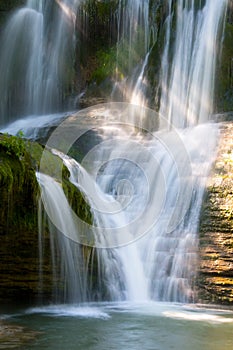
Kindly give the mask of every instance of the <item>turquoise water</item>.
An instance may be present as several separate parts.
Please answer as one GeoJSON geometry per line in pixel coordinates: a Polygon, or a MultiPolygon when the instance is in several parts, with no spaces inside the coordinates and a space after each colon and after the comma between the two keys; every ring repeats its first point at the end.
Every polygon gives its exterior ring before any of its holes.
{"type": "MultiPolygon", "coordinates": [[[[9,324],[24,327],[24,335],[31,331],[36,332],[32,339],[17,348],[28,350],[38,349],[97,350],[114,350],[118,349],[137,350],[166,350],[170,349],[195,350],[233,350],[233,312],[223,310],[200,308],[194,306],[160,303],[150,303],[133,305],[122,303],[119,304],[60,305],[26,309],[19,312],[2,315],[2,319],[9,324]]],[[[5,347],[1,347],[0,341],[0,349],[8,349],[13,348],[11,342],[12,338],[5,347]]],[[[13,344],[15,347],[15,338],[13,344]]]]}

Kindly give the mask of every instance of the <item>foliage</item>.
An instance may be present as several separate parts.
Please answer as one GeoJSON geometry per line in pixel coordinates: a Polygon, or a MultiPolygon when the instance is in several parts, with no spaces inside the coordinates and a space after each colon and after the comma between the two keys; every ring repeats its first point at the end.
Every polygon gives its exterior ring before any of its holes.
{"type": "Polygon", "coordinates": [[[91,79],[91,80],[96,82],[98,84],[100,83],[107,78],[109,78],[114,75],[116,64],[116,49],[117,48],[113,47],[112,48],[105,50],[99,50],[96,55],[97,63],[98,63],[97,68],[92,74],[91,79]]]}
{"type": "MultiPolygon", "coordinates": [[[[130,45],[128,38],[123,38],[118,44],[107,49],[100,49],[96,54],[97,67],[92,74],[91,81],[95,81],[98,85],[99,84],[106,79],[109,78],[109,79],[114,78],[114,80],[121,80],[130,75],[132,70],[141,60],[143,56],[142,52],[144,48],[143,46],[144,44],[143,40],[136,40],[133,46],[130,45]]],[[[138,38],[140,38],[142,33],[141,34],[139,29],[138,38]]]]}
{"type": "Polygon", "coordinates": [[[15,136],[8,136],[6,133],[4,136],[0,137],[0,146],[5,149],[7,155],[14,156],[20,159],[25,153],[25,142],[22,137],[23,135],[22,131],[19,131],[17,135],[15,136]]]}
{"type": "Polygon", "coordinates": [[[67,179],[63,177],[62,186],[69,203],[71,206],[73,210],[81,220],[91,225],[93,221],[93,216],[92,218],[91,210],[89,205],[85,199],[82,193],[78,190],[76,186],[75,186],[71,183],[67,179]]]}

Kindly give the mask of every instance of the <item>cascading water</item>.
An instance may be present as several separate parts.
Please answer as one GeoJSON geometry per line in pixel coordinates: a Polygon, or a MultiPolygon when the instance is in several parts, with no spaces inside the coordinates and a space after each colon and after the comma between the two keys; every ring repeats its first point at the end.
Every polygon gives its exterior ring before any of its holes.
{"type": "Polygon", "coordinates": [[[40,105],[42,98],[41,94],[42,66],[42,59],[43,17],[42,13],[30,7],[26,7],[15,12],[8,22],[3,35],[2,45],[5,49],[1,50],[0,59],[1,82],[0,87],[1,100],[0,105],[1,124],[7,123],[12,117],[16,118],[18,114],[28,114],[29,111],[36,112],[40,105]],[[21,95],[18,91],[23,91],[21,95]]]}
{"type": "Polygon", "coordinates": [[[1,77],[0,90],[1,99],[0,104],[0,124],[6,124],[11,120],[19,117],[31,115],[39,115],[56,111],[61,111],[64,100],[64,92],[71,88],[72,83],[70,81],[72,74],[73,60],[75,18],[76,8],[79,2],[75,0],[58,1],[28,0],[26,6],[16,11],[10,18],[2,35],[1,44],[5,50],[1,50],[0,59],[0,73],[1,77]]]}
{"type": "Polygon", "coordinates": [[[215,73],[217,56],[216,52],[220,51],[221,36],[221,32],[227,7],[228,0],[216,1],[207,0],[204,5],[201,1],[198,6],[196,0],[187,0],[189,1],[178,0],[176,4],[176,14],[172,4],[172,0],[169,0],[169,14],[166,21],[165,47],[162,59],[161,76],[161,86],[160,113],[167,118],[174,125],[181,128],[195,125],[199,123],[208,121],[210,116],[213,111],[213,103],[215,80],[215,73]],[[176,25],[174,31],[174,15],[176,25]]]}
{"type": "MultiPolygon", "coordinates": [[[[59,271],[64,282],[63,301],[78,302],[89,300],[157,300],[186,302],[194,299],[192,286],[197,256],[197,227],[205,181],[214,151],[217,130],[212,124],[195,126],[201,122],[206,122],[212,110],[215,67],[217,46],[228,0],[198,2],[193,0],[177,0],[174,8],[174,1],[167,0],[168,10],[165,26],[165,42],[161,65],[161,89],[159,117],[145,109],[127,109],[125,114],[119,105],[104,105],[85,113],[97,118],[102,113],[102,123],[95,123],[95,130],[101,125],[101,147],[97,147],[85,158],[84,163],[90,174],[70,158],[60,155],[70,172],[73,184],[79,188],[91,206],[94,224],[90,228],[94,246],[87,248],[85,255],[76,241],[83,244],[81,236],[90,234],[82,225],[76,224],[61,186],[57,181],[44,174],[38,174],[45,209],[58,225],[58,231],[51,227],[51,245],[53,265],[61,264],[59,271]],[[112,131],[119,120],[122,125],[115,135],[112,131]],[[179,131],[174,130],[173,125],[180,128],[190,127],[179,131]],[[136,111],[141,111],[139,119],[135,119],[136,111]],[[128,129],[129,124],[135,127],[134,131],[128,129]],[[155,128],[149,128],[150,123],[155,124],[155,128]],[[111,235],[112,228],[117,235],[111,235]],[[97,164],[100,170],[95,172],[97,164]],[[112,141],[116,136],[117,142],[112,141]]],[[[59,85],[63,80],[63,65],[72,49],[76,1],[34,1],[30,0],[26,7],[16,12],[8,23],[3,42],[7,50],[0,55],[2,83],[0,87],[1,99],[1,122],[6,123],[13,116],[40,113],[58,108],[63,89],[59,85]],[[20,53],[15,60],[15,50],[20,53]],[[8,35],[16,40],[8,40],[8,35]],[[21,103],[26,98],[27,104],[21,103]],[[69,43],[64,39],[69,37],[69,43]]],[[[119,38],[117,58],[117,76],[131,76],[129,84],[131,92],[126,99],[141,105],[141,93],[145,86],[144,74],[149,57],[153,53],[150,49],[149,1],[121,0],[119,4],[119,38]]],[[[72,127],[62,136],[72,135],[72,127]]],[[[59,278],[55,274],[55,283],[59,278]]]]}
{"type": "Polygon", "coordinates": [[[144,75],[145,73],[145,69],[148,63],[149,53],[149,51],[146,56],[142,66],[141,71],[138,77],[134,88],[133,89],[132,95],[131,98],[131,103],[142,106],[147,106],[147,98],[146,100],[147,92],[147,84],[146,79],[144,75]]]}
{"type": "MultiPolygon", "coordinates": [[[[96,121],[103,131],[101,142],[83,159],[83,165],[88,169],[89,173],[73,160],[60,154],[71,175],[70,179],[73,184],[80,189],[91,206],[94,223],[86,230],[67,213],[67,203],[60,185],[50,178],[43,185],[43,194],[46,211],[61,233],[73,241],[95,247],[97,257],[91,270],[97,265],[98,269],[94,274],[101,285],[95,285],[95,291],[98,296],[98,300],[104,297],[115,301],[123,300],[134,301],[157,300],[185,302],[194,300],[192,285],[194,281],[198,242],[197,229],[205,181],[210,166],[216,143],[217,129],[215,125],[207,124],[177,132],[164,130],[148,133],[145,120],[152,115],[142,114],[139,107],[127,107],[123,109],[121,103],[90,108],[89,113],[99,117],[101,113],[108,119],[107,126],[104,118],[96,121]],[[130,114],[139,110],[138,114],[143,116],[143,132],[132,132],[129,140],[128,122],[117,127],[116,120],[126,121],[130,114]],[[60,198],[53,193],[54,186],[60,188],[60,198]],[[83,241],[80,235],[91,238],[83,241]],[[111,119],[116,122],[110,128],[111,119]],[[59,209],[54,211],[58,203],[59,209]],[[205,142],[209,139],[208,146],[205,142]]],[[[87,281],[90,268],[80,272],[78,269],[69,271],[68,277],[74,273],[79,275],[81,280],[87,281]]],[[[88,296],[92,295],[90,289],[86,288],[81,300],[89,300],[88,296]]],[[[75,266],[72,254],[66,257],[75,266]]],[[[75,117],[71,117],[71,128],[74,128],[75,117]]],[[[54,144],[53,138],[47,142],[49,147],[54,144]]],[[[71,278],[72,290],[74,290],[73,282],[76,278],[71,278]]],[[[68,118],[62,127],[70,123],[68,118]]],[[[88,111],[79,112],[88,115],[88,111]]],[[[83,117],[78,114],[76,120],[83,117]]],[[[40,170],[43,171],[43,162],[40,170]]],[[[88,262],[91,266],[93,261],[88,262]]],[[[70,133],[68,128],[66,134],[70,133]]]]}
{"type": "Polygon", "coordinates": [[[150,41],[151,37],[153,37],[152,30],[149,20],[149,0],[128,0],[126,3],[124,0],[120,0],[118,8],[118,45],[116,71],[116,80],[112,94],[112,98],[115,99],[119,94],[124,97],[122,98],[133,103],[146,105],[146,90],[143,86],[144,71],[148,61],[150,41]],[[120,76],[121,80],[117,81],[120,76]]]}
{"type": "MultiPolygon", "coordinates": [[[[85,170],[77,170],[77,164],[70,160],[64,160],[71,173],[71,181],[82,190],[91,205],[95,224],[91,229],[97,251],[98,280],[104,284],[104,292],[96,285],[96,293],[112,300],[157,300],[186,302],[195,299],[193,287],[197,257],[198,238],[197,233],[198,222],[205,182],[214,152],[218,129],[213,125],[207,124],[185,129],[175,130],[170,122],[180,127],[197,124],[208,119],[211,109],[203,107],[211,105],[213,97],[212,85],[215,68],[214,50],[220,34],[221,25],[228,2],[224,0],[212,4],[207,0],[205,5],[199,8],[193,1],[177,1],[177,14],[173,13],[172,1],[168,1],[169,11],[165,25],[165,41],[161,72],[161,84],[162,88],[159,127],[150,128],[147,123],[152,117],[148,111],[132,108],[124,110],[117,105],[105,106],[90,111],[90,116],[103,114],[101,135],[102,139],[101,147],[94,147],[93,153],[89,152],[84,162],[91,175],[84,175],[85,170]],[[173,18],[176,18],[177,28],[173,51],[173,59],[170,65],[173,18]],[[133,124],[137,128],[143,128],[143,132],[130,132],[130,141],[127,140],[129,133],[126,124],[133,124]],[[195,112],[198,117],[191,119],[191,107],[194,103],[197,108],[195,112]],[[118,212],[113,215],[114,209],[109,209],[117,200],[118,212]],[[110,233],[113,227],[119,235],[119,240],[110,233]],[[124,124],[115,134],[116,125],[119,121],[124,124]],[[100,190],[93,191],[96,180],[100,190]],[[135,120],[136,109],[140,115],[135,120]],[[167,121],[163,120],[163,115],[167,116],[167,121]],[[113,129],[110,122],[115,122],[113,129]],[[201,94],[205,92],[205,99],[201,94]],[[211,37],[211,43],[207,44],[211,37]],[[194,91],[196,95],[193,101],[194,91]],[[96,174],[96,166],[99,170],[96,174]]],[[[136,25],[141,8],[137,8],[135,21],[128,22],[136,25]]],[[[142,82],[143,74],[148,57],[148,54],[139,76],[142,82]]],[[[51,193],[50,185],[44,184],[43,191],[51,193]]],[[[87,275],[82,277],[82,272],[80,279],[87,280],[87,275]]],[[[138,91],[143,87],[138,81],[138,91]]],[[[87,300],[88,296],[83,295],[82,300],[87,300]]],[[[139,6],[139,2],[134,2],[134,6],[139,6]]],[[[64,203],[62,198],[56,202],[64,203]]],[[[133,5],[129,0],[128,6],[133,5]]],[[[144,15],[148,16],[147,10],[144,15]]]]}
{"type": "MultiPolygon", "coordinates": [[[[129,245],[118,249],[100,249],[97,254],[99,267],[104,266],[105,271],[101,273],[103,277],[105,272],[105,284],[109,287],[109,296],[115,300],[120,300],[124,299],[131,300],[145,300],[147,296],[146,280],[143,271],[137,248],[133,245],[129,245]],[[135,264],[129,264],[129,261],[133,261],[135,264]],[[121,272],[119,272],[119,265],[120,267],[121,272]],[[136,268],[137,274],[134,273],[136,268]]],[[[97,197],[95,191],[92,192],[93,185],[98,188],[97,184],[93,182],[93,178],[77,163],[73,160],[65,158],[64,163],[70,171],[71,177],[71,181],[78,189],[81,186],[83,193],[85,193],[90,202],[91,208],[97,208],[96,212],[93,209],[94,225],[98,228],[111,226],[120,230],[126,223],[126,217],[122,211],[120,203],[114,203],[111,201],[113,197],[105,195],[99,187],[97,197]],[[105,211],[109,212],[109,207],[112,207],[113,212],[117,204],[117,215],[106,215],[98,211],[100,207],[98,200],[99,195],[100,196],[102,204],[106,201],[105,211]],[[79,174],[77,178],[77,169],[79,174]],[[88,189],[88,195],[86,192],[88,189]]],[[[102,247],[109,246],[109,237],[103,234],[103,230],[94,229],[95,237],[95,243],[102,247]]],[[[115,246],[118,247],[119,243],[116,238],[115,246]]],[[[135,237],[129,232],[132,241],[135,237]]]]}
{"type": "MultiPolygon", "coordinates": [[[[82,257],[82,248],[73,242],[81,241],[80,235],[90,235],[91,230],[93,239],[92,245],[100,247],[107,247],[112,237],[104,234],[104,227],[111,227],[120,231],[121,227],[125,225],[125,216],[121,212],[121,207],[120,203],[113,203],[110,195],[105,195],[84,168],[73,159],[66,156],[59,152],[53,151],[60,156],[70,172],[70,181],[85,195],[92,210],[94,221],[94,227],[87,232],[81,222],[74,219],[70,211],[69,204],[60,184],[48,176],[40,173],[37,177],[42,190],[42,197],[46,207],[46,211],[56,224],[56,227],[52,225],[50,227],[53,257],[53,267],[57,265],[56,258],[56,243],[61,253],[61,265],[64,271],[60,277],[66,287],[62,294],[62,301],[77,302],[96,299],[100,301],[104,298],[115,301],[126,300],[137,301],[147,299],[147,288],[145,288],[146,282],[140,259],[135,245],[129,245],[120,249],[115,248],[109,249],[96,249],[95,254],[97,259],[94,263],[98,265],[98,270],[94,272],[96,281],[94,287],[94,292],[92,288],[91,272],[94,268],[89,260],[85,261],[82,257]],[[99,208],[106,200],[105,213],[109,207],[114,211],[118,206],[118,211],[117,215],[108,215],[92,208],[99,208]],[[96,196],[96,186],[98,189],[98,195],[96,196]],[[134,264],[129,264],[129,260],[134,262],[134,264]],[[135,276],[135,267],[138,273],[135,276]]],[[[86,255],[91,254],[91,248],[86,248],[86,255]]],[[[114,244],[117,247],[119,243],[116,236],[114,244]]],[[[58,279],[57,275],[54,271],[54,281],[58,279]]],[[[135,238],[128,232],[132,241],[135,238]]],[[[41,256],[43,256],[42,248],[41,244],[41,256]]]]}
{"type": "MultiPolygon", "coordinates": [[[[126,61],[127,61],[129,70],[134,66],[133,61],[137,60],[136,55],[137,57],[140,53],[143,58],[148,51],[149,45],[150,30],[149,21],[149,0],[128,0],[125,4],[124,0],[119,0],[118,17],[118,38],[119,36],[118,42],[123,41],[118,45],[126,45],[126,52],[127,56],[126,61]]],[[[121,54],[121,52],[118,53],[121,54]]]]}
{"type": "MultiPolygon", "coordinates": [[[[80,303],[87,300],[82,297],[87,296],[88,290],[87,282],[85,278],[85,266],[82,257],[82,250],[76,243],[76,245],[69,239],[65,239],[64,235],[62,234],[49,222],[50,238],[50,247],[52,254],[53,277],[54,281],[54,301],[61,302],[67,301],[71,302],[75,302],[79,299],[80,303]],[[62,298],[59,286],[61,279],[62,281],[62,298]]],[[[66,231],[67,237],[72,238],[74,233],[77,229],[73,221],[69,211],[69,204],[63,191],[61,186],[51,178],[43,174],[37,174],[38,182],[41,185],[42,197],[49,207],[53,214],[59,222],[61,230],[66,231]]],[[[40,266],[43,266],[43,223],[41,205],[40,206],[39,216],[40,220],[39,240],[40,258],[40,266]]],[[[40,281],[39,292],[43,294],[43,271],[40,267],[40,281]]]]}

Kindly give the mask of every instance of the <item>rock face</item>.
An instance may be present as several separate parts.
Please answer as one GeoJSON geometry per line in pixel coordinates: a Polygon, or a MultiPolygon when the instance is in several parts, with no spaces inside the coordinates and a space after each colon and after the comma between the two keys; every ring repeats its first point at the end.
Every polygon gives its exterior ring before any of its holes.
{"type": "MultiPolygon", "coordinates": [[[[197,283],[198,287],[198,297],[200,302],[227,303],[233,303],[233,137],[233,122],[229,122],[220,123],[220,137],[217,157],[207,184],[206,197],[203,204],[202,213],[200,220],[200,263],[197,283]]],[[[233,121],[233,113],[231,116],[233,121]]],[[[229,115],[226,117],[229,119],[229,115]]]]}
{"type": "MultiPolygon", "coordinates": [[[[39,264],[38,257],[38,235],[37,206],[39,191],[34,169],[36,161],[33,154],[41,154],[42,148],[37,144],[31,154],[26,150],[24,141],[15,137],[9,137],[6,135],[0,135],[0,240],[0,298],[4,300],[4,303],[14,300],[29,302],[35,298],[38,292],[38,268],[39,264]]],[[[45,261],[49,265],[49,259],[45,261]]]]}
{"type": "MultiPolygon", "coordinates": [[[[37,143],[26,141],[19,137],[4,135],[0,134],[0,250],[0,299],[5,303],[15,301],[27,303],[33,303],[37,300],[43,299],[49,302],[53,296],[53,272],[52,261],[50,247],[50,237],[48,231],[48,225],[43,227],[43,261],[40,267],[38,243],[38,207],[40,192],[34,171],[39,168],[39,164],[43,148],[37,143]],[[42,289],[40,271],[43,271],[43,287],[42,289]]],[[[68,169],[64,167],[63,172],[62,184],[68,200],[73,209],[81,219],[89,223],[92,222],[90,211],[81,193],[68,181],[69,175],[68,169]]],[[[47,165],[50,170],[57,168],[57,163],[62,161],[49,152],[47,154],[47,165]]]]}

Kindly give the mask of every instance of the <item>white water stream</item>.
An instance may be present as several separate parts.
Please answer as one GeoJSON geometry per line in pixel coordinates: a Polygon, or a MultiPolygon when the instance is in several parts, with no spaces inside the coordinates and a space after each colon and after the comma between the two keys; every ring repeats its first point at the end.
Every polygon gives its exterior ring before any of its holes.
{"type": "Polygon", "coordinates": [[[153,36],[151,32],[151,26],[149,22],[149,0],[128,0],[126,3],[124,0],[120,0],[118,7],[118,45],[116,61],[116,79],[111,97],[118,100],[120,95],[120,100],[130,101],[135,104],[146,105],[147,101],[144,74],[145,69],[148,62],[150,41],[153,36]]]}
{"type": "MultiPolygon", "coordinates": [[[[98,147],[86,157],[84,163],[89,169],[89,173],[73,159],[58,153],[70,172],[70,181],[83,193],[91,208],[94,220],[93,225],[84,230],[69,213],[69,206],[59,183],[42,174],[38,178],[42,186],[43,202],[50,218],[64,235],[74,241],[94,246],[96,250],[98,265],[98,280],[103,282],[97,295],[102,295],[103,289],[110,300],[117,301],[122,300],[135,301],[156,300],[185,302],[194,300],[193,286],[197,259],[198,233],[198,223],[205,183],[214,154],[217,136],[217,127],[213,124],[206,124],[182,131],[156,132],[149,139],[145,139],[140,133],[127,142],[127,132],[121,129],[114,131],[114,141],[102,141],[98,147]],[[87,238],[83,241],[80,235],[92,236],[92,245],[87,238]],[[96,176],[96,168],[100,169],[96,176]],[[132,145],[134,149],[130,156],[132,145]]],[[[87,269],[83,276],[83,271],[71,271],[69,275],[81,273],[80,280],[88,281],[87,269]]],[[[82,300],[88,300],[88,294],[82,296],[82,300]]],[[[74,278],[70,278],[73,288],[74,278]]],[[[71,266],[76,266],[74,260],[71,266]]],[[[72,255],[67,259],[72,260],[72,255]]]]}
{"type": "Polygon", "coordinates": [[[68,80],[70,76],[73,64],[73,53],[75,41],[74,35],[75,21],[75,14],[79,1],[75,0],[52,1],[38,0],[28,0],[25,6],[15,11],[8,21],[1,36],[1,44],[4,48],[0,54],[0,74],[1,78],[0,87],[0,126],[20,117],[31,115],[39,115],[48,113],[61,111],[64,104],[64,99],[63,95],[64,87],[70,84],[68,80]]]}
{"type": "Polygon", "coordinates": [[[164,116],[175,126],[181,128],[194,125],[208,121],[210,116],[213,112],[213,104],[215,81],[215,74],[218,52],[221,52],[221,38],[228,1],[226,0],[215,1],[211,0],[206,0],[204,6],[197,6],[196,0],[178,0],[175,15],[172,5],[172,0],[169,0],[169,14],[166,20],[165,45],[162,61],[161,74],[161,84],[160,113],[164,116]],[[176,25],[174,30],[174,15],[176,20],[176,25]]]}

